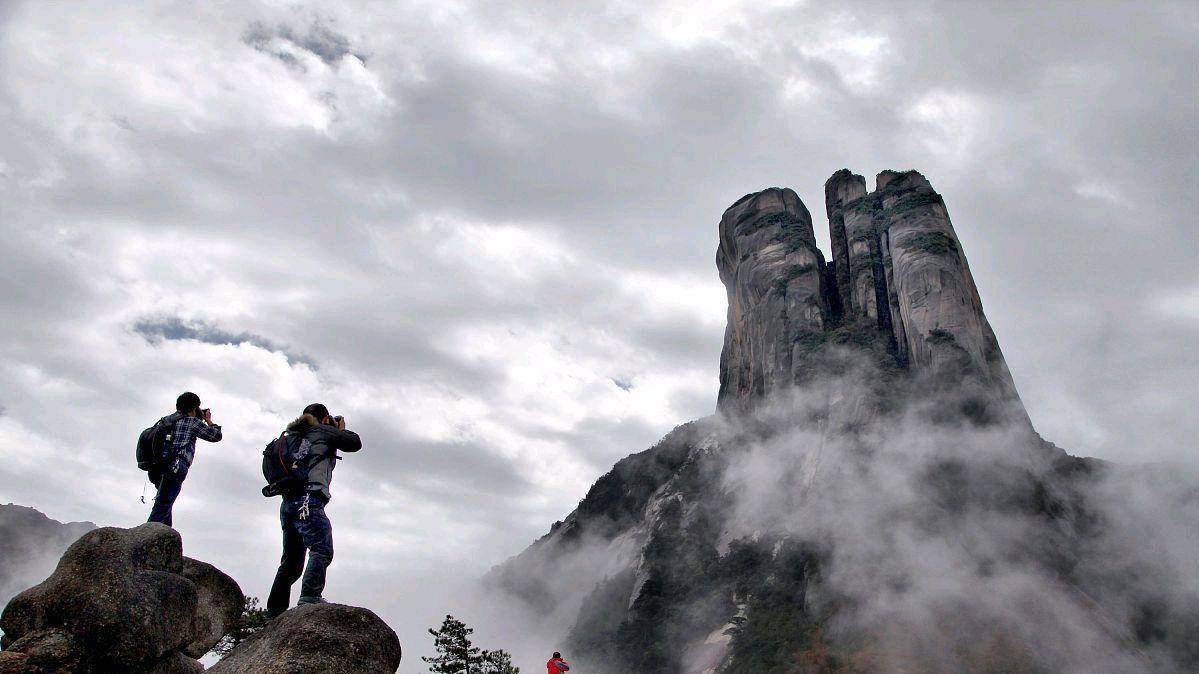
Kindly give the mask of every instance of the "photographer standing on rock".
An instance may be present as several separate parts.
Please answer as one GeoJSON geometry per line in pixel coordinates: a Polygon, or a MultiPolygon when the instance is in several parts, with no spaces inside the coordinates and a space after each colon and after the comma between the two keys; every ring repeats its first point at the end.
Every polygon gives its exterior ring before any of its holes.
{"type": "Polygon", "coordinates": [[[222,439],[222,431],[220,426],[212,422],[211,409],[201,409],[201,399],[193,392],[185,392],[177,398],[175,413],[160,420],[155,428],[161,427],[169,440],[162,449],[163,454],[151,477],[157,488],[156,494],[148,522],[156,522],[172,526],[172,510],[193,460],[197,438],[216,443],[222,439]]]}
{"type": "MultiPolygon", "coordinates": [[[[314,403],[305,408],[302,415],[290,424],[277,443],[278,453],[290,473],[300,476],[299,484],[282,481],[270,485],[262,491],[267,496],[282,495],[284,500],[280,507],[280,518],[283,534],[283,554],[267,603],[268,616],[275,617],[289,608],[291,586],[304,574],[298,604],[326,603],[322,597],[327,569],[333,558],[332,528],[324,509],[331,498],[330,486],[338,451],[355,452],[361,449],[361,440],[357,434],[346,429],[343,416],[331,416],[324,404],[314,403]],[[306,570],[304,566],[305,551],[309,554],[306,570]]],[[[272,446],[268,445],[263,455],[266,461],[272,461],[272,446]]]]}

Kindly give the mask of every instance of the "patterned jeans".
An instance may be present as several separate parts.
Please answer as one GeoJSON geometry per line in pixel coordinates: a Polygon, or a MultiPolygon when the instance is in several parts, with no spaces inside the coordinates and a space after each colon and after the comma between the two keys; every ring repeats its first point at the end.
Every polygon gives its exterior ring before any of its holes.
{"type": "Polygon", "coordinates": [[[326,571],[333,558],[332,526],[324,510],[325,504],[318,495],[306,494],[298,497],[285,498],[280,508],[280,517],[283,533],[283,555],[267,603],[268,614],[273,616],[284,612],[290,605],[290,587],[303,575],[300,599],[315,599],[321,597],[325,585],[326,571]],[[304,564],[306,551],[308,557],[306,570],[304,564]]]}

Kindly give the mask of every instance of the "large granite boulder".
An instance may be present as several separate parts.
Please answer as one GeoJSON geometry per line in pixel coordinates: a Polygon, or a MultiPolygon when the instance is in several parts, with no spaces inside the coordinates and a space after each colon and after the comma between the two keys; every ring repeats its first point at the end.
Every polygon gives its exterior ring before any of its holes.
{"type": "Polygon", "coordinates": [[[203,656],[227,634],[240,618],[244,603],[244,598],[237,584],[225,574],[212,565],[185,557],[182,575],[196,586],[197,592],[196,608],[192,615],[191,640],[181,651],[194,659],[203,656]]]}
{"type": "Polygon", "coordinates": [[[401,662],[401,645],[395,632],[375,614],[367,609],[337,604],[304,605],[290,610],[268,624],[265,629],[241,644],[208,671],[212,674],[295,674],[311,672],[326,674],[394,674],[401,662]]]}
{"type": "Polygon", "coordinates": [[[0,617],[5,655],[0,664],[22,660],[28,672],[193,672],[202,669],[194,659],[213,647],[237,622],[243,607],[243,595],[235,581],[210,565],[183,556],[181,536],[170,527],[150,523],[130,529],[107,527],[90,531],[70,546],[49,578],[12,599],[0,617]]]}

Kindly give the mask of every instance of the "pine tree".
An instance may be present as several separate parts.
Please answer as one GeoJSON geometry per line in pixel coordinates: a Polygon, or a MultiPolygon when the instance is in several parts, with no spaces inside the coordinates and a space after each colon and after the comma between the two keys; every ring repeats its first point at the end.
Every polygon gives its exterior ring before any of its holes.
{"type": "Polygon", "coordinates": [[[222,658],[230,653],[236,646],[262,630],[269,620],[266,610],[259,607],[259,598],[246,596],[244,600],[243,611],[238,622],[229,633],[225,636],[214,646],[210,652],[222,658]]]}
{"type": "Polygon", "coordinates": [[[511,656],[504,650],[486,651],[486,650],[481,653],[484,660],[484,668],[481,674],[519,674],[519,668],[513,666],[511,662],[511,656]]]}
{"type": "Polygon", "coordinates": [[[519,669],[512,666],[510,654],[502,650],[485,651],[473,645],[469,639],[474,630],[448,614],[438,630],[431,629],[427,630],[434,638],[434,645],[438,655],[421,659],[430,664],[430,673],[435,674],[519,674],[519,669]]]}

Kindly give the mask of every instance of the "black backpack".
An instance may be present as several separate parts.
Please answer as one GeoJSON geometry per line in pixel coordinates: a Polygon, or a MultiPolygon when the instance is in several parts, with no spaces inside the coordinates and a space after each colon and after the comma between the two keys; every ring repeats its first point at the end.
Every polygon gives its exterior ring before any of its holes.
{"type": "Polygon", "coordinates": [[[141,433],[138,439],[136,449],[136,458],[139,469],[146,471],[151,482],[157,483],[170,459],[172,437],[177,419],[173,419],[174,414],[162,418],[141,433]]]}
{"type": "Polygon", "coordinates": [[[267,445],[263,452],[263,475],[268,485],[262,488],[262,494],[267,498],[278,495],[293,496],[301,494],[307,486],[310,468],[321,458],[310,451],[311,445],[307,439],[298,435],[290,435],[285,432],[267,445]]]}

